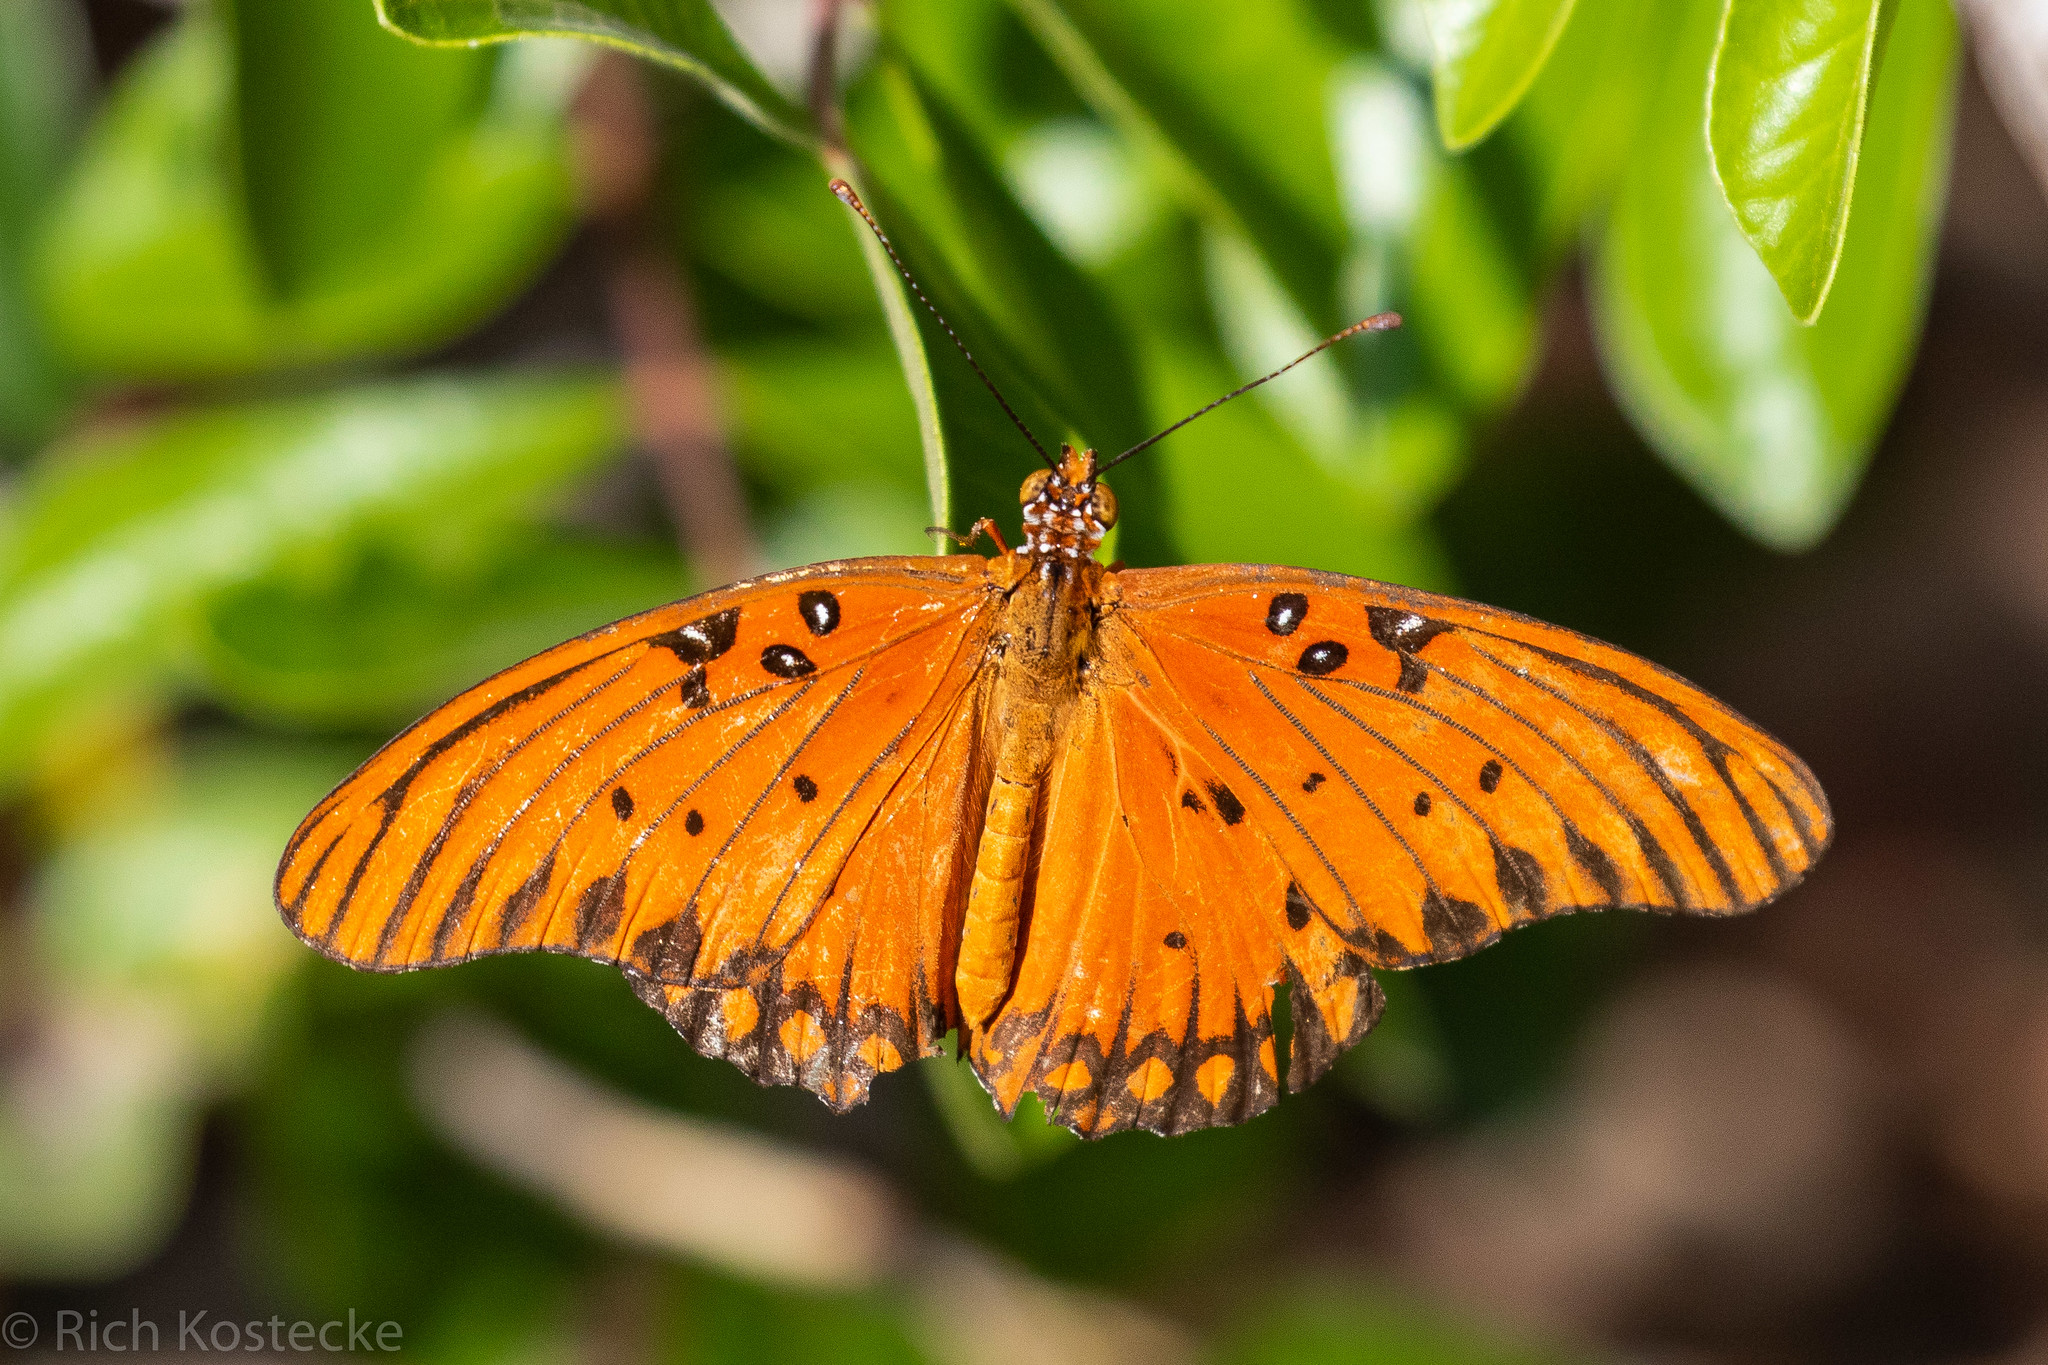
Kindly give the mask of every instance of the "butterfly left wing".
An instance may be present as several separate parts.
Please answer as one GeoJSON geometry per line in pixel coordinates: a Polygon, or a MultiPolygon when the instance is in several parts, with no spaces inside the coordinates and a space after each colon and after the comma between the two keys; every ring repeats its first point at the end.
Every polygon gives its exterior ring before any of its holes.
{"type": "MultiPolygon", "coordinates": [[[[906,772],[929,772],[932,749],[957,750],[954,724],[980,678],[993,598],[984,559],[965,557],[860,560],[765,577],[647,613],[566,643],[469,690],[390,743],[313,811],[290,842],[278,872],[275,897],[290,928],[323,953],[362,968],[398,970],[529,948],[573,953],[622,966],[631,977],[718,1005],[717,1050],[752,1060],[761,1079],[796,1080],[852,1102],[871,1075],[933,1045],[950,1020],[952,968],[943,926],[952,910],[899,858],[880,865],[874,897],[920,906],[896,932],[848,940],[832,890],[906,772]]],[[[970,803],[976,766],[963,761],[934,775],[933,795],[970,803]]]]}

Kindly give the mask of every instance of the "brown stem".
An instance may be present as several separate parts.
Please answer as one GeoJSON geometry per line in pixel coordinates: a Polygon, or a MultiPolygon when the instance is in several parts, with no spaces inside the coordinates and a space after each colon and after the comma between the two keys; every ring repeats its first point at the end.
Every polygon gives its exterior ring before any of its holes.
{"type": "Polygon", "coordinates": [[[838,99],[837,48],[844,0],[814,0],[814,34],[807,82],[810,110],[824,147],[836,151],[844,149],[844,125],[838,99]]]}
{"type": "Polygon", "coordinates": [[[578,103],[581,160],[587,208],[603,230],[607,254],[606,296],[621,351],[635,441],[650,455],[682,549],[702,577],[720,583],[750,576],[761,567],[739,478],[723,438],[714,365],[702,341],[685,275],[660,238],[651,204],[659,157],[659,140],[652,109],[632,60],[612,53],[600,60],[578,103]]]}

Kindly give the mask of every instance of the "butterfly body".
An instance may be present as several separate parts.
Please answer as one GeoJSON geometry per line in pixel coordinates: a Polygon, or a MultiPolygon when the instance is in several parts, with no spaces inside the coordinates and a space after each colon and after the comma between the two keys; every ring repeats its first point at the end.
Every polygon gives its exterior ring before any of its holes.
{"type": "Polygon", "coordinates": [[[480,684],[394,740],[306,818],[280,863],[276,899],[293,931],[331,957],[388,971],[537,948],[610,962],[697,1047],[765,1082],[804,1084],[839,1109],[862,1101],[873,1078],[941,1048],[951,1029],[1006,1114],[1031,1089],[1060,1121],[1092,1136],[1134,1127],[1169,1133],[1244,1120],[1312,1081],[1377,1020],[1383,1000],[1371,972],[1463,956],[1518,924],[1598,906],[1727,915],[1756,907],[1797,882],[1831,837],[1826,799],[1798,758],[1695,687],[1623,651],[1508,612],[1341,575],[1247,564],[1111,570],[1093,557],[1116,511],[1089,452],[1071,452],[1024,485],[1026,540],[1014,552],[833,562],[731,586],[594,631],[480,684]],[[1283,1062],[1271,1018],[1274,987],[1288,989],[1294,1036],[1283,1062]]]}

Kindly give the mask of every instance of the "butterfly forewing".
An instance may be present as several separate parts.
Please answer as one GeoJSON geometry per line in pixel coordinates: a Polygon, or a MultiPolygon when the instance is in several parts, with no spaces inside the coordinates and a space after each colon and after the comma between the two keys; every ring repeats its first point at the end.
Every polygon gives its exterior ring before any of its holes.
{"type": "Polygon", "coordinates": [[[1782,746],[1689,684],[1620,650],[1513,614],[1361,580],[1295,570],[1217,566],[1125,572],[1116,617],[1140,642],[1138,665],[1174,731],[1213,765],[1291,870],[1294,897],[1374,963],[1399,966],[1463,955],[1515,924],[1575,909],[1618,905],[1723,914],[1753,907],[1794,883],[1826,844],[1830,815],[1812,775],[1782,746]]]}
{"type": "Polygon", "coordinates": [[[391,970],[532,947],[576,952],[677,982],[761,969],[804,928],[872,813],[978,672],[990,598],[985,559],[961,557],[828,564],[718,591],[609,626],[515,667],[457,698],[393,741],[315,810],[288,845],[276,887],[290,925],[313,946],[353,964],[391,970]]]}

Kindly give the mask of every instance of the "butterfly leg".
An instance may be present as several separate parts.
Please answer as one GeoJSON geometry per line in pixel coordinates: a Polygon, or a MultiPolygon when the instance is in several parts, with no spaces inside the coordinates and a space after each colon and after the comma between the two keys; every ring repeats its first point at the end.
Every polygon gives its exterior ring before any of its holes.
{"type": "Polygon", "coordinates": [[[969,548],[982,534],[987,534],[1000,553],[1007,556],[1010,552],[994,520],[984,517],[975,522],[967,533],[957,533],[943,527],[926,527],[927,533],[946,537],[962,548],[969,548]]]}

